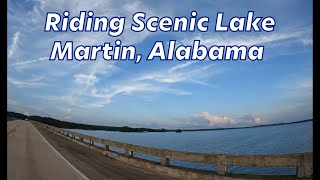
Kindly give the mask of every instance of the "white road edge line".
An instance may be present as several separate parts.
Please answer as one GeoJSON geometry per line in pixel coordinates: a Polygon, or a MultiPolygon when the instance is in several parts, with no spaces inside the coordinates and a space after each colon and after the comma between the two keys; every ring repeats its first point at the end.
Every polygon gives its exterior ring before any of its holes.
{"type": "Polygon", "coordinates": [[[67,160],[50,144],[41,134],[33,125],[31,122],[29,122],[31,125],[36,131],[44,140],[60,157],[74,170],[83,178],[86,180],[91,180],[83,174],[75,167],[67,160]]]}

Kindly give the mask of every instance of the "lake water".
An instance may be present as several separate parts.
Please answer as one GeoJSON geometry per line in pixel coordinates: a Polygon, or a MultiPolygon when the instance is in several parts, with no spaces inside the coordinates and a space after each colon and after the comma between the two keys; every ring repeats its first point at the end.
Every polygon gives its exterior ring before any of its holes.
{"type": "MultiPolygon", "coordinates": [[[[183,151],[231,154],[284,154],[310,152],[313,152],[313,123],[309,121],[301,123],[275,126],[241,129],[209,131],[189,132],[176,133],[174,132],[154,132],[142,133],[120,132],[102,131],[82,130],[72,129],[71,131],[84,134],[115,141],[123,142],[150,147],[162,148],[183,151]]],[[[233,173],[237,173],[273,175],[294,175],[296,172],[296,168],[290,167],[277,168],[271,167],[248,167],[228,166],[228,172],[233,173]]],[[[170,164],[180,166],[206,170],[215,171],[215,164],[209,164],[195,163],[170,159],[170,164]]],[[[136,153],[134,153],[134,156],[159,162],[161,160],[157,157],[136,153]]],[[[113,148],[109,149],[123,153],[124,150],[113,148]]]]}

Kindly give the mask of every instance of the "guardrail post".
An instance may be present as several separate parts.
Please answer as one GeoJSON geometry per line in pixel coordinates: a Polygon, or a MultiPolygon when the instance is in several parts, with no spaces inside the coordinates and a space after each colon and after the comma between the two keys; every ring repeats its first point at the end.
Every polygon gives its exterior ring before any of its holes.
{"type": "Polygon", "coordinates": [[[129,150],[130,149],[125,149],[125,156],[130,157],[134,156],[133,155],[133,151],[129,150]]]}
{"type": "Polygon", "coordinates": [[[217,170],[217,174],[221,175],[225,175],[225,174],[227,171],[226,156],[224,155],[220,155],[219,157],[216,166],[217,164],[216,168],[217,170]]]}
{"type": "Polygon", "coordinates": [[[105,145],[105,151],[102,153],[107,156],[108,156],[108,152],[107,152],[109,149],[109,145],[105,145]]]}
{"type": "Polygon", "coordinates": [[[313,171],[313,155],[311,154],[304,154],[304,161],[305,169],[304,167],[305,171],[305,176],[308,177],[312,177],[313,171]]]}
{"type": "Polygon", "coordinates": [[[312,172],[313,160],[312,154],[303,154],[298,157],[298,158],[297,177],[300,178],[306,177],[310,177],[312,176],[312,172]]]}
{"type": "Polygon", "coordinates": [[[165,157],[160,157],[160,164],[164,166],[169,166],[170,164],[170,159],[165,157]]]}

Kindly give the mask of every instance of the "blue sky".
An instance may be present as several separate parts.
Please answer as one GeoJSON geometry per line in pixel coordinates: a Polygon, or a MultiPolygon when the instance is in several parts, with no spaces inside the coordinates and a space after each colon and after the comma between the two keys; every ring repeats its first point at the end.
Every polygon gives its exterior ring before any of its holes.
{"type": "Polygon", "coordinates": [[[49,116],[57,119],[75,122],[104,125],[163,128],[206,128],[242,126],[294,121],[312,118],[312,1],[289,0],[247,1],[171,1],[133,1],[127,0],[117,1],[105,0],[85,1],[9,0],[8,5],[8,110],[33,115],[49,116]],[[108,42],[112,43],[118,38],[126,45],[135,45],[145,59],[155,41],[161,40],[167,42],[172,39],[182,44],[189,45],[194,39],[200,39],[201,43],[209,47],[213,45],[265,45],[264,59],[260,61],[213,61],[207,60],[199,62],[177,61],[141,61],[139,65],[129,61],[116,62],[104,61],[101,56],[97,61],[48,61],[54,40],[66,41],[71,40],[76,44],[98,45],[108,42]],[[43,31],[47,11],[63,13],[67,9],[73,17],[81,11],[94,11],[95,15],[110,17],[115,16],[126,16],[125,32],[119,37],[111,37],[103,32],[90,33],[48,32],[43,31]],[[197,10],[199,16],[210,16],[209,31],[204,33],[194,32],[159,32],[152,33],[145,31],[137,33],[130,30],[131,17],[135,12],[144,11],[147,17],[154,16],[184,16],[189,17],[192,10],[197,10]],[[213,22],[218,12],[223,12],[227,20],[234,16],[246,16],[248,11],[255,11],[256,16],[273,16],[276,21],[275,31],[271,32],[213,32],[213,22]]]}

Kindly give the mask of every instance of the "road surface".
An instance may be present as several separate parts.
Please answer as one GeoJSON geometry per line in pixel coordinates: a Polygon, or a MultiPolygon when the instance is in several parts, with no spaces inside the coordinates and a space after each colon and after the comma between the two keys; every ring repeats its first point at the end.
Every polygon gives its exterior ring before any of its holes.
{"type": "Polygon", "coordinates": [[[78,180],[87,178],[79,173],[62,158],[47,142],[35,129],[30,122],[18,120],[7,122],[7,138],[8,142],[7,151],[7,176],[8,180],[12,180],[37,179],[63,179],[78,180]]]}
{"type": "Polygon", "coordinates": [[[54,179],[61,180],[96,179],[125,180],[170,180],[174,178],[163,175],[156,174],[153,172],[136,168],[105,156],[55,134],[35,124],[31,124],[30,122],[21,120],[17,120],[13,121],[7,122],[7,135],[8,143],[7,148],[8,152],[7,157],[7,174],[8,180],[56,180],[54,179]]]}

